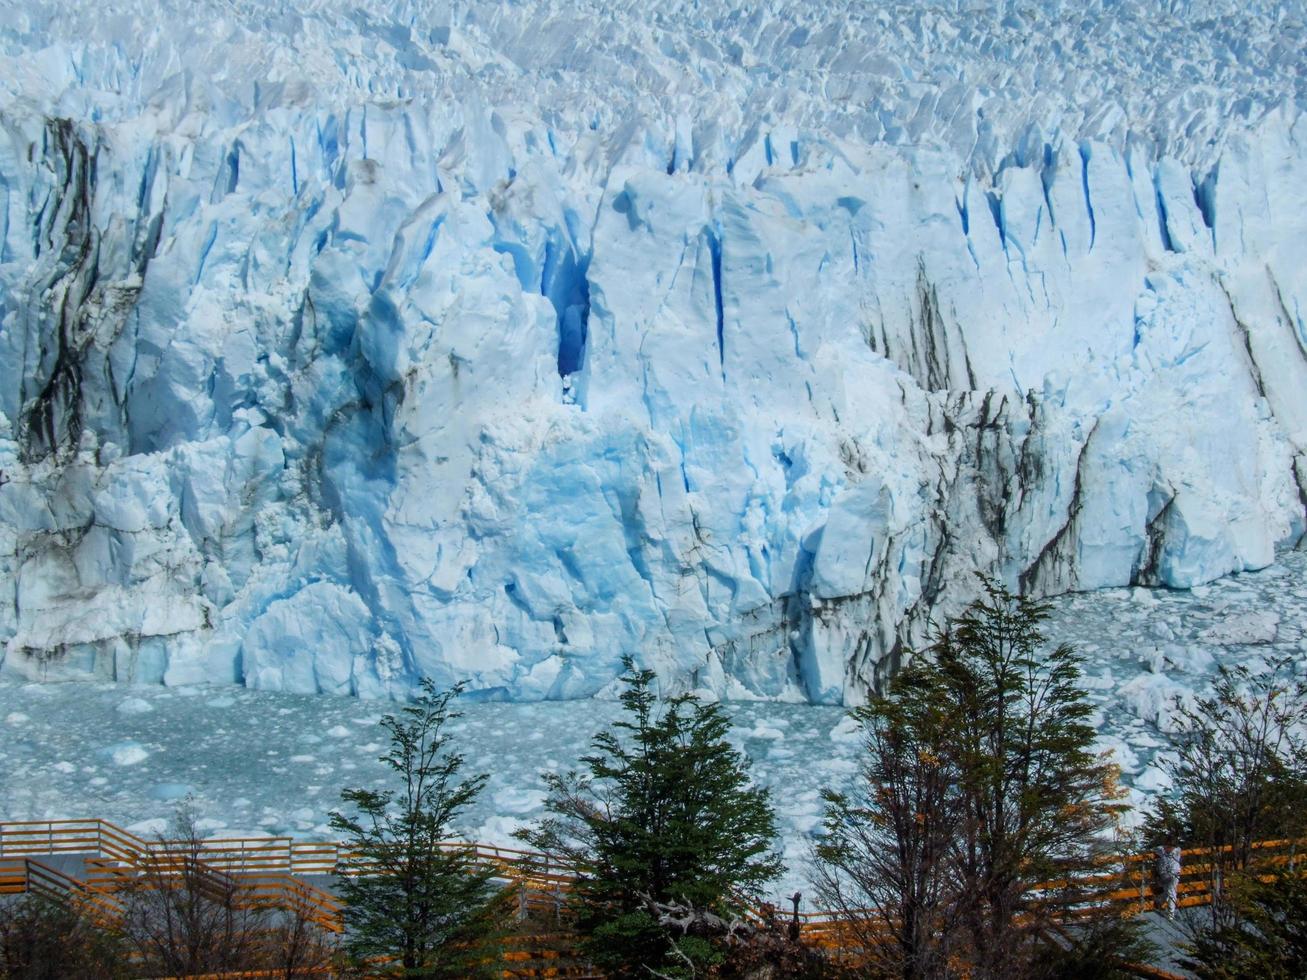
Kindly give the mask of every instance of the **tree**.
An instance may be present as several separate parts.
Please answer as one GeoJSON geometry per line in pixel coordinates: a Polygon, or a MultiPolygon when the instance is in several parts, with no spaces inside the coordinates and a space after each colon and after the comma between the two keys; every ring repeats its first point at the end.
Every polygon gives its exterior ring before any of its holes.
{"type": "Polygon", "coordinates": [[[0,977],[4,980],[62,980],[69,977],[94,977],[106,980],[120,980],[141,975],[130,963],[128,948],[117,930],[97,921],[92,911],[74,900],[60,901],[37,894],[29,893],[8,901],[0,901],[0,977]]]}
{"type": "Polygon", "coordinates": [[[281,980],[295,980],[302,977],[319,977],[338,963],[338,944],[334,936],[323,927],[320,912],[311,899],[293,891],[269,909],[269,921],[264,933],[263,969],[266,975],[281,980]]]}
{"type": "Polygon", "coordinates": [[[1269,875],[1239,875],[1232,881],[1225,900],[1237,913],[1233,920],[1199,932],[1189,943],[1182,965],[1201,980],[1236,980],[1253,976],[1265,980],[1299,980],[1307,975],[1307,879],[1300,870],[1281,870],[1269,875]]]}
{"type": "Polygon", "coordinates": [[[450,845],[453,822],[481,794],[487,775],[462,776],[465,758],[454,750],[447,725],[461,715],[451,710],[451,701],[463,691],[463,684],[441,693],[425,678],[420,696],[397,715],[387,715],[380,722],[390,736],[390,750],[380,759],[398,779],[399,789],[345,789],[341,795],[353,813],[332,812],[331,825],[345,835],[349,858],[337,871],[338,892],[345,904],[346,948],[357,961],[397,959],[405,976],[462,978],[495,975],[499,954],[496,933],[502,908],[490,869],[483,866],[470,846],[450,845]]]}
{"type": "Polygon", "coordinates": [[[912,979],[944,976],[957,945],[957,926],[963,907],[957,848],[963,816],[960,768],[952,750],[949,703],[940,673],[919,656],[897,673],[888,692],[850,713],[862,728],[865,753],[855,793],[826,792],[825,834],[817,848],[814,876],[822,906],[837,913],[851,945],[865,951],[869,968],[878,974],[912,979]]]}
{"type": "Polygon", "coordinates": [[[205,862],[203,839],[197,827],[195,811],[189,801],[178,808],[172,820],[169,837],[160,837],[151,848],[138,856],[134,865],[120,870],[118,883],[123,912],[123,933],[147,975],[181,976],[254,970],[264,966],[270,909],[248,900],[239,879],[205,862]]]}
{"type": "Polygon", "coordinates": [[[960,720],[957,750],[964,810],[961,871],[968,898],[965,917],[979,976],[1000,977],[1024,968],[1040,951],[1029,942],[1042,923],[1055,923],[1067,909],[1082,903],[1086,896],[1086,882],[1102,871],[1103,860],[1112,856],[1111,835],[1125,810],[1118,768],[1092,749],[1096,732],[1088,721],[1093,709],[1079,681],[1082,658],[1066,643],[1048,649],[1041,625],[1048,617],[1048,603],[1014,595],[993,581],[984,581],[984,595],[956,622],[953,636],[941,638],[929,655],[941,670],[960,720]]]}
{"type": "Polygon", "coordinates": [[[1014,595],[994,581],[983,580],[983,595],[918,653],[885,693],[858,712],[867,750],[856,795],[827,794],[826,838],[818,849],[818,882],[824,901],[854,928],[863,928],[884,974],[915,978],[967,975],[990,978],[1038,975],[1075,952],[1083,939],[1103,933],[1089,921],[1091,890],[1112,855],[1112,834],[1124,809],[1115,766],[1093,751],[1092,708],[1078,683],[1081,659],[1065,643],[1048,649],[1041,627],[1049,612],[1045,603],[1014,595]],[[1076,928],[1060,927],[1073,910],[1076,928]]]}
{"type": "Polygon", "coordinates": [[[1272,661],[1258,674],[1245,665],[1220,666],[1211,696],[1197,699],[1192,707],[1177,699],[1177,755],[1167,766],[1173,790],[1155,806],[1149,824],[1151,837],[1159,842],[1182,843],[1191,847],[1229,848],[1219,859],[1226,871],[1248,866],[1257,840],[1307,833],[1307,680],[1293,679],[1294,661],[1283,656],[1272,661]]]}
{"type": "Polygon", "coordinates": [[[720,707],[684,694],[661,703],[651,689],[656,675],[626,659],[621,700],[625,718],[592,739],[593,753],[582,760],[586,772],[547,775],[549,820],[519,836],[533,847],[574,864],[580,876],[570,896],[587,953],[599,967],[618,977],[695,975],[721,963],[727,955],[721,944],[700,935],[680,935],[659,920],[659,908],[675,902],[730,920],[782,869],[779,858],[772,850],[776,836],[775,818],[766,790],[750,784],[748,760],[725,740],[731,725],[720,707]]]}
{"type": "Polygon", "coordinates": [[[1301,900],[1301,895],[1288,880],[1270,885],[1257,879],[1264,873],[1256,846],[1259,841],[1301,837],[1307,830],[1307,681],[1295,677],[1293,658],[1280,657],[1256,672],[1245,665],[1221,666],[1210,695],[1189,706],[1177,700],[1178,752],[1167,768],[1172,780],[1171,793],[1157,802],[1146,825],[1151,842],[1207,849],[1212,902],[1181,920],[1190,935],[1196,959],[1240,946],[1239,934],[1247,932],[1255,945],[1271,943],[1272,935],[1262,936],[1261,927],[1274,921],[1274,902],[1301,900]]]}

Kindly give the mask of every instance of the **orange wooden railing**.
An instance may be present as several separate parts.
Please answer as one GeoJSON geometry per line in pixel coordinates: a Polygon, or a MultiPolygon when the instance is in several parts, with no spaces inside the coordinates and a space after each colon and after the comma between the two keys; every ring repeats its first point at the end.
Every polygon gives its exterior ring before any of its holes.
{"type": "MultiPolygon", "coordinates": [[[[306,876],[336,873],[366,874],[369,866],[338,843],[302,841],[287,837],[210,839],[199,841],[146,840],[105,820],[15,821],[0,823],[0,893],[28,890],[21,859],[62,854],[82,854],[86,884],[93,893],[108,894],[118,893],[147,871],[155,877],[180,874],[190,861],[205,873],[237,876],[244,901],[277,904],[307,913],[311,920],[333,931],[341,931],[341,902],[328,892],[302,880],[306,876]]],[[[476,863],[515,888],[520,912],[559,913],[567,890],[576,877],[569,867],[540,853],[491,845],[450,841],[443,845],[450,849],[470,849],[476,863]]]]}
{"type": "MultiPolygon", "coordinates": [[[[296,909],[325,928],[340,932],[342,905],[334,895],[303,880],[304,876],[338,873],[367,874],[368,866],[340,843],[302,841],[287,837],[211,839],[200,842],[149,841],[103,820],[0,822],[0,894],[41,889],[50,894],[84,894],[105,900],[99,910],[110,915],[115,908],[113,896],[146,869],[157,875],[179,874],[187,861],[201,863],[208,872],[239,884],[245,901],[296,909]],[[86,881],[75,880],[39,861],[39,857],[64,853],[83,854],[86,881]]],[[[470,850],[479,864],[517,892],[520,911],[559,917],[577,873],[569,864],[545,854],[484,844],[453,841],[441,846],[470,850]]],[[[1123,917],[1160,906],[1166,900],[1155,880],[1153,854],[1133,854],[1111,859],[1094,876],[1079,879],[1076,903],[1059,911],[1069,921],[1092,909],[1108,907],[1123,917]]],[[[1210,903],[1220,887],[1220,852],[1233,848],[1183,850],[1176,905],[1186,908],[1210,903]]],[[[800,913],[801,934],[808,943],[834,950],[849,948],[859,922],[824,912],[800,913]]],[[[1307,839],[1258,842],[1253,847],[1258,868],[1297,867],[1307,839]]],[[[1067,883],[1053,881],[1041,886],[1051,901],[1067,883]]],[[[751,910],[751,917],[761,921],[763,911],[751,910]]]]}
{"type": "MultiPolygon", "coordinates": [[[[304,841],[288,837],[214,838],[196,842],[147,840],[101,819],[0,822],[0,857],[65,853],[91,853],[127,863],[144,853],[189,853],[194,845],[207,865],[234,873],[280,871],[298,875],[332,874],[343,868],[348,873],[366,873],[366,864],[354,859],[349,850],[339,843],[304,841]]],[[[470,849],[479,863],[518,878],[523,874],[543,883],[573,878],[569,865],[538,852],[473,842],[447,841],[440,846],[450,849],[470,849]]]]}
{"type": "Polygon", "coordinates": [[[252,848],[249,841],[214,841],[196,846],[189,842],[147,841],[103,820],[9,822],[0,824],[0,894],[33,891],[59,897],[74,895],[92,896],[106,914],[122,910],[112,897],[130,887],[147,875],[154,886],[180,879],[183,874],[201,875],[216,893],[230,894],[242,907],[273,906],[294,911],[332,932],[341,932],[341,903],[330,893],[307,882],[292,871],[295,856],[278,841],[266,848],[252,848]],[[76,879],[37,860],[37,856],[81,854],[84,876],[76,879]]]}

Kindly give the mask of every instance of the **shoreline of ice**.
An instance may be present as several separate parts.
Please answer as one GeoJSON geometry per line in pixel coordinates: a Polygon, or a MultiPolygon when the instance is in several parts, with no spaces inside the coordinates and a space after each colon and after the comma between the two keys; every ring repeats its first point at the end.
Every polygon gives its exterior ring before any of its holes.
{"type": "MultiPolygon", "coordinates": [[[[48,819],[99,816],[146,834],[160,831],[179,800],[193,796],[205,833],[223,836],[265,834],[329,839],[328,814],[344,786],[367,785],[380,778],[383,734],[375,722],[395,705],[346,697],[281,694],[229,686],[151,687],[93,683],[27,684],[0,682],[0,819],[48,819]]],[[[1165,750],[1169,698],[1201,692],[1221,662],[1256,664],[1275,654],[1297,654],[1299,670],[1307,669],[1307,552],[1289,552],[1273,566],[1186,591],[1116,589],[1058,597],[1047,632],[1051,639],[1071,642],[1085,655],[1085,683],[1096,705],[1101,744],[1114,750],[1136,805],[1164,787],[1159,758],[1165,750]]],[[[540,772],[574,766],[593,733],[619,716],[619,704],[604,699],[564,702],[469,702],[457,727],[470,770],[491,773],[487,790],[463,828],[471,838],[511,845],[513,830],[540,815],[544,795],[540,772]]],[[[754,773],[773,790],[789,871],[777,890],[803,889],[808,843],[820,824],[820,789],[845,786],[855,770],[858,742],[842,708],[769,702],[730,702],[735,739],[754,761],[754,773]]]]}

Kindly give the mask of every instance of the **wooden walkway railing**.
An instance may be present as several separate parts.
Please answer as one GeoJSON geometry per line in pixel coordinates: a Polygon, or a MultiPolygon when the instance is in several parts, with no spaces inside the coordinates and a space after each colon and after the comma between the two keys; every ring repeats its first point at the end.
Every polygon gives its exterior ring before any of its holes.
{"type": "MultiPolygon", "coordinates": [[[[365,874],[368,868],[339,843],[302,841],[287,837],[209,839],[201,842],[149,841],[104,820],[0,822],[0,894],[28,891],[91,896],[103,914],[112,915],[119,907],[114,897],[145,871],[157,875],[180,874],[187,861],[201,863],[207,872],[225,877],[229,887],[240,887],[245,901],[296,910],[330,931],[341,931],[342,904],[333,894],[302,879],[339,872],[365,874]],[[58,854],[81,854],[86,879],[76,880],[39,860],[58,854]]],[[[542,853],[483,844],[451,841],[445,847],[471,850],[477,861],[518,892],[519,911],[558,916],[577,874],[571,866],[542,853]]],[[[1154,872],[1154,854],[1131,854],[1104,864],[1101,873],[1079,882],[1078,904],[1062,911],[1070,921],[1086,910],[1108,907],[1123,918],[1165,905],[1167,897],[1154,872]]],[[[1208,904],[1221,887],[1219,854],[1212,849],[1183,850],[1175,904],[1182,908],[1208,904]]],[[[798,915],[805,942],[829,949],[847,949],[858,923],[821,911],[798,915]]],[[[1254,847],[1257,868],[1296,867],[1307,843],[1306,839],[1258,842],[1254,847]]],[[[1051,882],[1045,887],[1052,897],[1065,883],[1051,882]]],[[[764,911],[754,909],[753,918],[761,920],[764,911]]]]}
{"type": "MultiPolygon", "coordinates": [[[[342,905],[331,893],[302,879],[309,876],[337,873],[366,874],[368,868],[339,843],[301,841],[287,837],[210,839],[194,842],[145,839],[102,819],[17,821],[0,823],[0,894],[29,890],[25,861],[56,855],[80,855],[85,871],[79,883],[96,895],[119,894],[146,873],[155,878],[180,875],[188,866],[207,874],[230,876],[245,902],[278,905],[306,914],[311,920],[332,931],[340,932],[342,905]]],[[[444,845],[450,849],[470,849],[476,862],[516,890],[520,912],[557,913],[575,877],[570,868],[542,854],[500,846],[452,841],[444,845]]]]}
{"type": "MultiPolygon", "coordinates": [[[[190,853],[191,842],[147,840],[101,819],[0,822],[0,857],[70,853],[92,853],[127,864],[143,853],[190,853]]],[[[233,873],[283,872],[295,875],[333,874],[342,866],[362,874],[367,868],[353,859],[349,850],[339,843],[303,841],[288,837],[262,837],[254,838],[213,838],[196,842],[205,864],[233,873]]],[[[569,881],[574,877],[569,866],[542,853],[473,842],[449,841],[440,845],[451,850],[470,849],[481,864],[520,877],[524,868],[529,868],[529,877],[540,882],[569,881]]]]}
{"type": "Polygon", "coordinates": [[[144,880],[155,886],[178,881],[187,874],[215,895],[230,895],[242,908],[274,907],[294,912],[332,932],[341,932],[341,903],[331,893],[304,881],[301,875],[314,872],[294,871],[286,849],[276,847],[242,852],[238,846],[247,842],[205,842],[147,841],[104,820],[0,822],[0,895],[31,891],[54,897],[76,896],[87,899],[107,915],[121,914],[122,907],[115,897],[144,880]],[[72,854],[81,858],[83,873],[77,878],[50,867],[38,858],[72,854]]]}

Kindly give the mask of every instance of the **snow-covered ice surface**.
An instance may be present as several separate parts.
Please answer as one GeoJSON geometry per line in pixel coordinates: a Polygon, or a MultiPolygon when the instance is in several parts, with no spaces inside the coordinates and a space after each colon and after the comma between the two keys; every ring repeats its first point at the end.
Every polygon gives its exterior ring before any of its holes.
{"type": "MultiPolygon", "coordinates": [[[[209,833],[227,836],[247,832],[329,838],[326,816],[342,786],[366,785],[382,777],[380,716],[386,704],[334,696],[307,696],[218,686],[169,688],[86,683],[42,684],[0,683],[0,817],[10,819],[100,816],[145,832],[160,829],[177,801],[192,795],[209,833]]],[[[1120,589],[1058,599],[1049,635],[1073,643],[1089,657],[1086,680],[1100,709],[1097,721],[1105,747],[1114,748],[1137,804],[1161,789],[1158,755],[1166,749],[1170,697],[1203,691],[1219,663],[1259,665],[1275,654],[1290,654],[1307,665],[1307,555],[1291,552],[1280,564],[1188,592],[1120,589]]],[[[468,703],[457,734],[471,770],[491,773],[489,787],[463,829],[475,839],[511,844],[511,830],[541,815],[541,771],[571,767],[587,747],[590,734],[619,715],[616,702],[468,703]]],[[[755,775],[773,788],[791,871],[777,893],[803,884],[809,842],[819,820],[821,787],[844,787],[856,765],[858,741],[841,708],[757,702],[728,704],[738,740],[754,761],[755,775]]]]}
{"type": "Polygon", "coordinates": [[[468,679],[486,698],[584,698],[609,686],[629,652],[674,685],[736,698],[854,702],[889,671],[928,620],[966,602],[979,567],[1038,593],[1145,583],[1185,587],[1267,564],[1302,538],[1307,484],[1307,95],[1302,2],[1048,0],[1039,3],[624,0],[417,3],[406,0],[9,0],[0,19],[0,666],[7,678],[239,683],[267,691],[404,696],[421,676],[468,679]]]}

